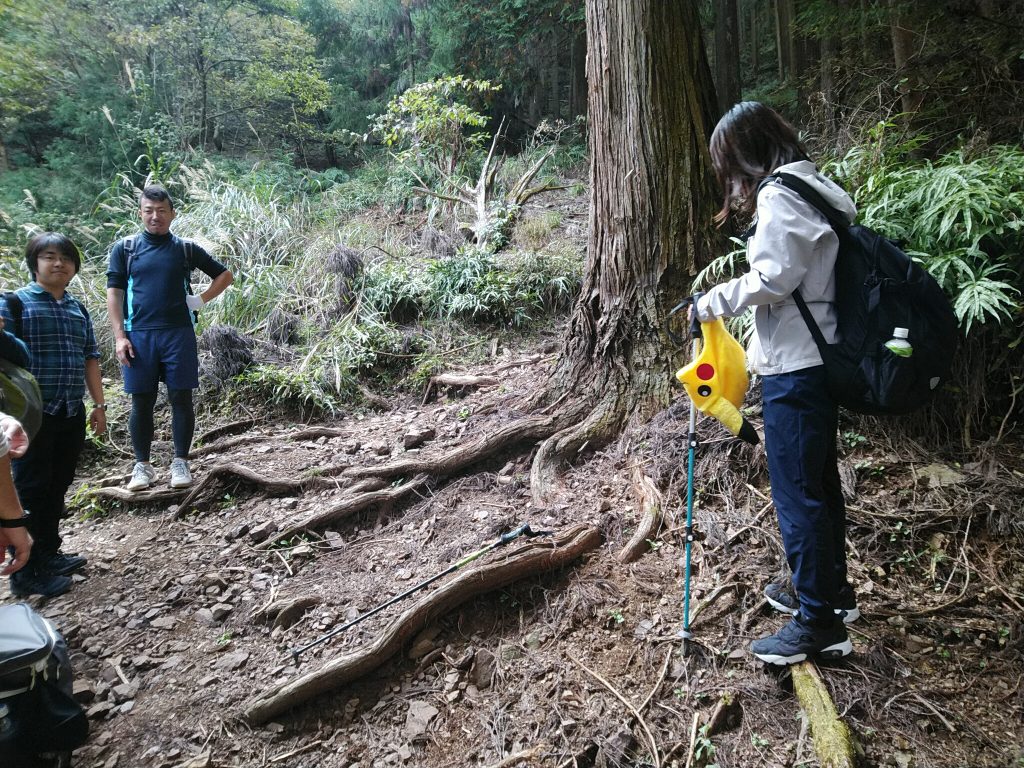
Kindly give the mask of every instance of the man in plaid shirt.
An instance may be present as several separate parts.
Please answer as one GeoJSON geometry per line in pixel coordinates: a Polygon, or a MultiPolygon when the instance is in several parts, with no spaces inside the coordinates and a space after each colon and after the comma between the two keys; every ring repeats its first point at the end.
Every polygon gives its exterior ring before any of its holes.
{"type": "Polygon", "coordinates": [[[86,411],[82,400],[87,388],[94,404],[87,417],[95,433],[106,431],[105,407],[97,347],[92,322],[84,305],[65,290],[82,265],[78,249],[66,236],[50,232],[33,237],[26,249],[25,260],[34,282],[10,295],[0,305],[6,328],[24,341],[32,355],[29,369],[39,383],[44,403],[42,426],[23,457],[13,462],[14,479],[23,507],[28,511],[28,529],[35,543],[26,566],[11,576],[11,591],[18,596],[37,594],[50,597],[69,591],[72,581],[69,574],[85,566],[87,558],[62,553],[58,525],[65,512],[64,497],[72,482],[85,438],[86,411]]]}

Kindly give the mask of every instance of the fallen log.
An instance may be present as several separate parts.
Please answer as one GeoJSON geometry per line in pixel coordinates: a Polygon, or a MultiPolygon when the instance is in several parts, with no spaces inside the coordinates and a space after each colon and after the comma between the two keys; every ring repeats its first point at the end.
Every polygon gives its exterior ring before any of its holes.
{"type": "Polygon", "coordinates": [[[425,627],[464,603],[484,593],[503,588],[521,579],[565,566],[580,556],[601,546],[601,533],[595,528],[580,524],[549,539],[535,539],[512,550],[502,559],[467,569],[439,588],[427,594],[382,630],[375,640],[363,648],[331,661],[295,679],[277,685],[259,694],[247,703],[243,715],[247,722],[253,725],[261,724],[315,697],[338,689],[378,668],[385,663],[425,627]]]}
{"type": "Polygon", "coordinates": [[[855,764],[854,738],[850,729],[839,716],[831,697],[815,665],[808,660],[791,666],[791,672],[795,691],[810,724],[814,747],[822,768],[854,768],[855,764]]]}

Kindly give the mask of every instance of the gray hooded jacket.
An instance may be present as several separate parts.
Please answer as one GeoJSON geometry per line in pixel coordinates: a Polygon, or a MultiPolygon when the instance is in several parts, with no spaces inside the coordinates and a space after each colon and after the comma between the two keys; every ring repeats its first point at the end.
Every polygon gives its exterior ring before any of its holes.
{"type": "MultiPolygon", "coordinates": [[[[834,270],[839,241],[826,219],[795,192],[778,184],[768,184],[758,195],[756,212],[757,230],[746,246],[750,272],[710,289],[698,300],[696,310],[700,321],[736,316],[755,306],[755,330],[747,350],[748,365],[753,372],[762,375],[787,373],[822,364],[821,356],[792,296],[794,289],[798,288],[827,342],[834,342],[836,329],[834,270]]],[[[796,175],[813,186],[852,223],[856,214],[855,205],[847,193],[819,173],[810,161],[800,161],[779,167],[776,171],[796,175]]]]}

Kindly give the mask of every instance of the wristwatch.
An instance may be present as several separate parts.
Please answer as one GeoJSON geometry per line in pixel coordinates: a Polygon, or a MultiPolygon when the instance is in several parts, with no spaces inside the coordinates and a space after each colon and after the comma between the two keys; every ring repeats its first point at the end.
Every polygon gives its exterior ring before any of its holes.
{"type": "Polygon", "coordinates": [[[12,519],[4,519],[0,518],[0,528],[10,528],[27,527],[28,516],[21,516],[23,517],[12,519]]]}
{"type": "Polygon", "coordinates": [[[98,408],[103,410],[106,411],[108,407],[106,403],[94,403],[94,408],[98,408]]]}

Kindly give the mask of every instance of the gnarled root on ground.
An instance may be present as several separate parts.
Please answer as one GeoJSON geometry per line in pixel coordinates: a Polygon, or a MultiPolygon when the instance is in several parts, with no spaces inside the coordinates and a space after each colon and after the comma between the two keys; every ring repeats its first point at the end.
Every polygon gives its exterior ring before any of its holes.
{"type": "Polygon", "coordinates": [[[594,527],[579,525],[565,531],[550,539],[535,539],[512,550],[502,559],[467,569],[439,588],[427,594],[387,626],[372,643],[362,649],[333,660],[293,680],[275,686],[259,694],[246,705],[244,717],[252,725],[260,724],[310,699],[341,687],[381,666],[425,627],[469,600],[481,594],[505,587],[520,579],[563,567],[582,555],[597,548],[602,541],[600,532],[594,527]]]}
{"type": "Polygon", "coordinates": [[[632,480],[634,488],[640,499],[641,511],[641,519],[636,531],[628,542],[617,555],[619,561],[623,563],[633,562],[650,549],[650,543],[655,537],[660,529],[663,517],[663,497],[652,479],[645,474],[639,465],[635,464],[632,467],[632,480]]]}
{"type": "Polygon", "coordinates": [[[540,415],[521,418],[435,457],[404,458],[384,465],[367,467],[351,467],[342,474],[349,477],[386,478],[415,475],[423,473],[438,479],[454,474],[471,465],[480,462],[521,441],[543,439],[554,433],[558,427],[557,417],[540,415]]]}

